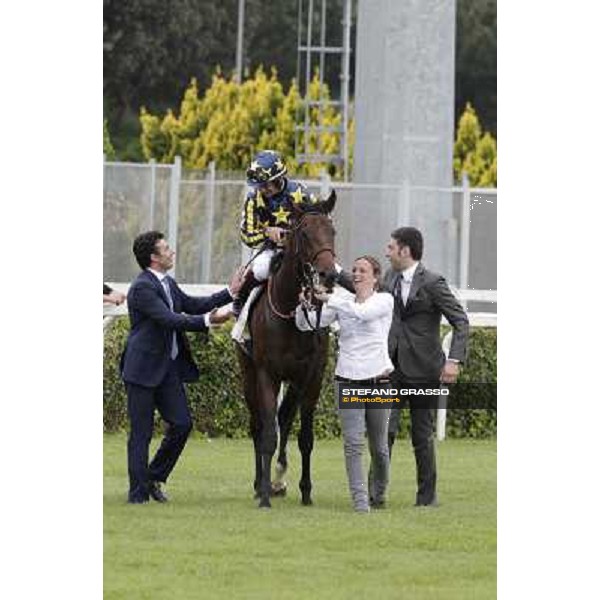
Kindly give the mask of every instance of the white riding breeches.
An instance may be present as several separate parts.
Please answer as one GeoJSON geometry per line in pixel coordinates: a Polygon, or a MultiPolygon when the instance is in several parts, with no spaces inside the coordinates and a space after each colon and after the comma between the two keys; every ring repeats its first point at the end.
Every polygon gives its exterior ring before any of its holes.
{"type": "Polygon", "coordinates": [[[263,281],[267,279],[269,274],[269,269],[272,257],[281,252],[280,250],[268,249],[262,252],[252,261],[251,266],[254,276],[256,280],[263,281]]]}

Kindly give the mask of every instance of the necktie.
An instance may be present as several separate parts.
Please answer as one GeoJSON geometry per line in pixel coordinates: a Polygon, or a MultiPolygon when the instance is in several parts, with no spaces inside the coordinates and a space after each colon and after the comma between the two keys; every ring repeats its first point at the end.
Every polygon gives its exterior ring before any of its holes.
{"type": "MultiPolygon", "coordinates": [[[[174,307],[169,284],[166,276],[162,281],[163,288],[166,294],[170,309],[173,311],[174,307]]],[[[172,339],[171,359],[175,360],[178,354],[178,349],[176,337],[176,332],[173,330],[172,339]]]]}
{"type": "Polygon", "coordinates": [[[396,281],[395,289],[394,291],[394,295],[400,300],[401,304],[404,304],[402,294],[402,285],[403,277],[402,273],[400,273],[396,281]]]}

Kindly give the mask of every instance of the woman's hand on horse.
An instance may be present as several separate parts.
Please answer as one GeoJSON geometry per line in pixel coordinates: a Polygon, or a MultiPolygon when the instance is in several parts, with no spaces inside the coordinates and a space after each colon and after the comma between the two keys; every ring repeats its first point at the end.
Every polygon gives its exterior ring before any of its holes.
{"type": "Polygon", "coordinates": [[[332,294],[327,292],[327,289],[323,286],[317,286],[314,291],[313,294],[315,298],[322,302],[327,302],[331,296],[332,294]]]}
{"type": "Polygon", "coordinates": [[[299,294],[298,300],[300,304],[307,306],[311,306],[312,293],[311,289],[309,287],[303,286],[299,294]]]}

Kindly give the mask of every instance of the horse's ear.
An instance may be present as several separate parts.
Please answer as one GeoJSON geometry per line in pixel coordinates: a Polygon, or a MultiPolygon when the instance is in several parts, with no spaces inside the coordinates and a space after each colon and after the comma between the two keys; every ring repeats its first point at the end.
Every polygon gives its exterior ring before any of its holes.
{"type": "Polygon", "coordinates": [[[320,204],[321,211],[325,214],[330,214],[334,209],[337,198],[336,192],[333,188],[328,198],[320,204]]]}

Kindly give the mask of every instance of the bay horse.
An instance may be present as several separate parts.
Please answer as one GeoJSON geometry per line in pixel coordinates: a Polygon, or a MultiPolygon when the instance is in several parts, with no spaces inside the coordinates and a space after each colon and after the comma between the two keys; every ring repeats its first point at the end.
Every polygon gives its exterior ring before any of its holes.
{"type": "Polygon", "coordinates": [[[313,331],[301,332],[295,326],[295,312],[301,290],[323,282],[329,287],[335,276],[334,228],[330,216],[335,205],[336,197],[334,190],[327,200],[310,206],[294,205],[289,228],[284,240],[280,267],[275,274],[271,273],[264,290],[252,309],[248,322],[252,340],[251,357],[238,348],[238,355],[242,372],[245,399],[250,413],[250,430],[254,444],[255,460],[254,492],[261,508],[270,508],[272,459],[277,448],[277,421],[279,425],[280,441],[277,462],[277,473],[280,480],[287,469],[287,441],[296,412],[300,408],[301,423],[298,438],[298,444],[302,459],[302,470],[299,484],[302,505],[312,505],[310,467],[314,438],[313,427],[314,413],[319,397],[328,354],[328,330],[317,328],[313,331]],[[282,381],[289,385],[278,412],[277,399],[282,381]]]}

